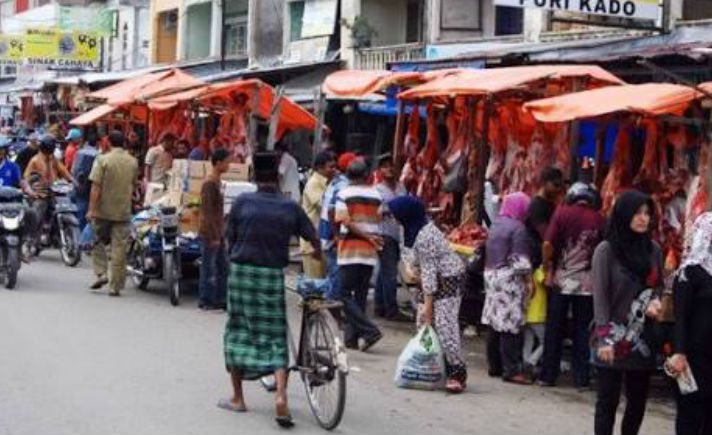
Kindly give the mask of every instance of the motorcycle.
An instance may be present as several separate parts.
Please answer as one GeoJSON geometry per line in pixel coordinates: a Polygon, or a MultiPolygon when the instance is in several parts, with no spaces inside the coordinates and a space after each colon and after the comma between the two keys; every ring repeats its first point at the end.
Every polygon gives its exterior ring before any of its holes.
{"type": "Polygon", "coordinates": [[[42,249],[55,247],[59,249],[63,263],[70,267],[75,267],[81,260],[81,252],[80,245],[81,231],[79,221],[77,217],[78,208],[71,200],[75,187],[69,182],[62,180],[57,180],[50,187],[49,206],[41,227],[39,238],[34,244],[33,250],[34,255],[39,255],[42,249]]]}
{"type": "Polygon", "coordinates": [[[197,263],[201,255],[200,242],[196,239],[186,237],[179,235],[179,216],[176,207],[164,207],[159,210],[153,209],[146,210],[136,215],[132,221],[131,238],[127,259],[127,270],[137,288],[146,290],[151,279],[165,280],[171,304],[175,306],[180,304],[181,284],[183,266],[192,263],[197,263]]]}
{"type": "Polygon", "coordinates": [[[21,264],[22,234],[25,215],[25,206],[23,194],[19,189],[9,187],[0,187],[0,271],[4,278],[4,284],[7,289],[12,289],[16,286],[18,274],[21,264]]]}

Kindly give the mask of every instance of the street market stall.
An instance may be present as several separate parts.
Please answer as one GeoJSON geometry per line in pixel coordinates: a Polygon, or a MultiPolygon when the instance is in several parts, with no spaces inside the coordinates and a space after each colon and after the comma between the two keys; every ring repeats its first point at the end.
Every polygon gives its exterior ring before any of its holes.
{"type": "Polygon", "coordinates": [[[523,106],[538,121],[561,127],[567,123],[585,119],[597,119],[601,127],[598,135],[594,179],[601,191],[603,214],[610,209],[617,194],[626,189],[636,188],[652,195],[655,200],[657,220],[656,237],[663,247],[667,268],[671,270],[677,267],[681,253],[685,230],[709,205],[708,199],[712,185],[709,181],[710,153],[705,129],[709,126],[703,120],[698,100],[711,97],[712,83],[703,84],[695,88],[673,84],[649,83],[640,85],[629,85],[585,91],[529,102],[523,106]],[[606,174],[603,160],[605,133],[607,124],[614,124],[617,128],[613,157],[606,174]],[[636,130],[642,134],[643,153],[634,150],[636,130]]]}
{"type": "Polygon", "coordinates": [[[536,177],[542,167],[556,165],[567,174],[572,166],[571,138],[570,129],[550,128],[536,122],[522,107],[526,101],[573,92],[577,90],[622,85],[622,81],[599,67],[583,65],[555,65],[549,66],[523,67],[452,71],[399,94],[397,98],[415,107],[426,106],[427,112],[425,145],[421,146],[419,110],[411,110],[406,131],[397,132],[394,144],[394,154],[397,164],[403,167],[402,180],[409,191],[421,197],[437,215],[437,219],[444,229],[458,227],[451,235],[455,243],[473,246],[482,242],[486,234],[479,225],[485,217],[484,202],[486,179],[502,194],[517,191],[533,193],[537,183],[536,177]],[[446,136],[446,146],[440,146],[441,136],[446,136]]]}

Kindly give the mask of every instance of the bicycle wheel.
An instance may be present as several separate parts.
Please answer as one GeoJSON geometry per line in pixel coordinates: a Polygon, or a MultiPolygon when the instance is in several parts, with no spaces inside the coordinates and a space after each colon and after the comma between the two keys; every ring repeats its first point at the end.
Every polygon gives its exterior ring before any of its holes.
{"type": "Polygon", "coordinates": [[[304,369],[301,374],[305,387],[310,407],[320,426],[328,431],[337,427],[343,415],[346,397],[346,353],[341,341],[337,336],[338,328],[334,319],[330,312],[324,308],[308,315],[302,340],[302,365],[304,369]]]}

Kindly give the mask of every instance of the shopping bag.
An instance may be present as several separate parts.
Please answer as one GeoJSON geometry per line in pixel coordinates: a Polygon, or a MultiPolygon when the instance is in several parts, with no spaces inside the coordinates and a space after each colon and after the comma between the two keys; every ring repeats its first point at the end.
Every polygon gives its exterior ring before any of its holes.
{"type": "Polygon", "coordinates": [[[431,390],[441,388],[445,385],[445,359],[439,339],[433,327],[425,324],[408,343],[402,352],[398,360],[394,381],[398,387],[431,390]]]}
{"type": "Polygon", "coordinates": [[[95,234],[93,226],[91,223],[87,223],[83,229],[80,241],[80,249],[85,251],[89,251],[92,249],[95,242],[95,234]]]}

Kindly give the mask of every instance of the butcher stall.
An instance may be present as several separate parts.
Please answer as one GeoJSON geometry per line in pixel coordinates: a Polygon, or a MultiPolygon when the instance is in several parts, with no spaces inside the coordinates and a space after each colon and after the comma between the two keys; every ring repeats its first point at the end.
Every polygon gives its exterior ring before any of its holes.
{"type": "Polygon", "coordinates": [[[429,207],[439,225],[450,233],[450,239],[456,246],[471,251],[484,241],[486,233],[481,224],[489,218],[485,212],[485,182],[489,183],[494,193],[504,194],[516,191],[535,193],[539,171],[546,166],[556,166],[566,173],[571,173],[574,137],[568,125],[562,126],[539,123],[522,107],[526,102],[581,90],[624,85],[621,80],[597,66],[577,65],[500,68],[481,70],[450,70],[429,81],[398,94],[399,100],[410,107],[410,114],[401,109],[394,144],[394,159],[402,171],[401,179],[408,191],[420,197],[429,207]],[[424,146],[421,124],[421,112],[425,109],[424,146]]]}
{"type": "Polygon", "coordinates": [[[654,233],[663,248],[666,269],[671,272],[677,268],[682,251],[685,231],[697,217],[709,207],[710,182],[709,117],[705,121],[701,100],[712,96],[712,83],[702,84],[696,88],[673,84],[650,83],[638,85],[629,85],[585,91],[529,102],[523,106],[539,122],[562,127],[573,122],[589,119],[597,120],[598,126],[593,181],[600,190],[602,197],[602,212],[607,215],[617,194],[626,189],[635,188],[651,195],[655,199],[657,221],[654,233]],[[612,138],[613,147],[609,164],[605,163],[606,138],[612,138]]]}

